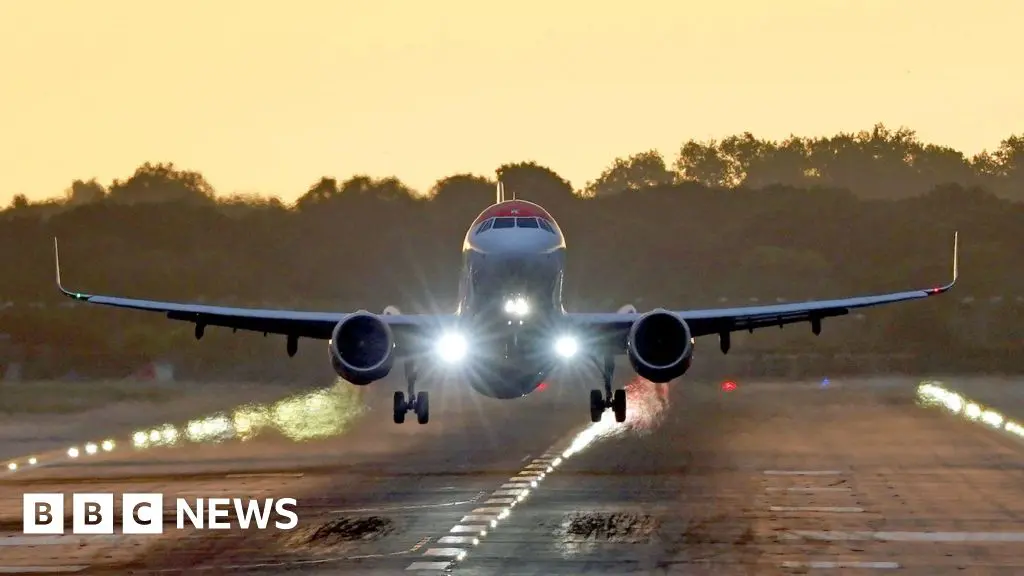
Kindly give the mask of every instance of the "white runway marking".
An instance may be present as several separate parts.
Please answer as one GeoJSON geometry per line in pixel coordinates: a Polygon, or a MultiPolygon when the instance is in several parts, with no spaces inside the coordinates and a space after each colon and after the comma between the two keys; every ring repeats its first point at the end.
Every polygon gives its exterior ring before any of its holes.
{"type": "Polygon", "coordinates": [[[477,500],[475,498],[470,500],[466,500],[449,502],[434,504],[412,505],[402,506],[384,507],[362,508],[349,509],[331,510],[330,513],[335,514],[345,513],[368,512],[393,511],[431,508],[444,507],[448,507],[473,503],[477,500]]]}
{"type": "Polygon", "coordinates": [[[470,514],[472,515],[463,516],[460,522],[489,522],[497,518],[499,516],[496,514],[470,514]]]}
{"type": "Polygon", "coordinates": [[[1024,542],[1024,532],[882,532],[860,531],[849,532],[843,531],[789,531],[785,537],[791,539],[797,538],[802,539],[824,541],[879,541],[902,542],[1024,542]]]}
{"type": "Polygon", "coordinates": [[[444,562],[415,562],[409,565],[406,570],[408,571],[413,570],[446,570],[452,562],[446,561],[444,562]]]}
{"type": "Polygon", "coordinates": [[[762,472],[766,475],[783,476],[822,476],[839,475],[843,473],[840,471],[832,470],[766,470],[762,472]]]}
{"type": "Polygon", "coordinates": [[[475,545],[479,543],[479,539],[471,536],[445,536],[438,539],[438,544],[452,544],[475,545]]]}
{"type": "Polygon", "coordinates": [[[79,572],[90,567],[86,565],[51,565],[49,566],[0,566],[0,574],[41,574],[58,573],[62,574],[79,572]]]}
{"type": "Polygon", "coordinates": [[[483,507],[481,508],[477,508],[471,511],[472,514],[490,514],[499,515],[507,509],[504,507],[483,507]]]}
{"type": "Polygon", "coordinates": [[[526,491],[526,489],[503,489],[501,490],[497,490],[492,493],[493,496],[516,496],[526,491]]]}
{"type": "Polygon", "coordinates": [[[801,493],[824,492],[848,492],[852,489],[848,487],[791,487],[785,488],[769,487],[765,489],[768,492],[796,492],[801,493]]]}
{"type": "Polygon", "coordinates": [[[771,506],[768,510],[775,512],[823,512],[846,513],[861,513],[865,511],[862,507],[833,507],[811,506],[802,507],[796,506],[771,506]]]}
{"type": "Polygon", "coordinates": [[[485,501],[484,500],[484,504],[512,504],[516,502],[516,498],[493,498],[485,501]]]}
{"type": "Polygon", "coordinates": [[[515,488],[518,489],[523,489],[530,488],[530,483],[523,483],[515,482],[513,483],[508,483],[502,484],[500,488],[505,489],[515,488]]]}
{"type": "Polygon", "coordinates": [[[432,548],[425,551],[424,555],[429,556],[452,557],[457,558],[463,556],[465,553],[463,549],[459,548],[432,548]]]}
{"type": "Polygon", "coordinates": [[[266,472],[268,473],[240,473],[228,474],[224,477],[231,479],[254,478],[273,478],[277,477],[300,478],[304,477],[304,473],[266,472]]]}
{"type": "Polygon", "coordinates": [[[450,529],[450,533],[480,533],[485,532],[488,526],[484,525],[457,525],[450,529]]]}
{"type": "Polygon", "coordinates": [[[896,569],[900,568],[900,564],[893,562],[859,562],[853,561],[849,562],[837,561],[812,561],[806,562],[790,561],[782,562],[782,567],[795,569],[806,568],[816,568],[820,569],[827,568],[843,568],[876,569],[896,569]]]}

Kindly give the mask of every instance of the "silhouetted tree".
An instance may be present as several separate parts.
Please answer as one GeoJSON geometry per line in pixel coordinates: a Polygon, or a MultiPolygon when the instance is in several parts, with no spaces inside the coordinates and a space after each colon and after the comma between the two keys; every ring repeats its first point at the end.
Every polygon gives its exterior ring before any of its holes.
{"type": "Polygon", "coordinates": [[[616,158],[612,166],[604,171],[596,181],[588,182],[584,190],[585,195],[593,197],[619,193],[628,190],[638,190],[643,188],[656,187],[671,184],[674,180],[674,174],[667,169],[663,156],[654,149],[629,156],[627,159],[616,158]]]}
{"type": "Polygon", "coordinates": [[[68,204],[83,204],[97,202],[103,199],[106,194],[105,188],[94,179],[88,181],[74,180],[69,188],[65,192],[65,199],[68,204]]]}
{"type": "Polygon", "coordinates": [[[164,163],[152,164],[147,162],[137,169],[127,181],[114,180],[109,191],[109,197],[113,202],[131,204],[149,202],[184,202],[194,204],[211,204],[214,200],[214,189],[199,172],[177,170],[172,163],[164,163]]]}

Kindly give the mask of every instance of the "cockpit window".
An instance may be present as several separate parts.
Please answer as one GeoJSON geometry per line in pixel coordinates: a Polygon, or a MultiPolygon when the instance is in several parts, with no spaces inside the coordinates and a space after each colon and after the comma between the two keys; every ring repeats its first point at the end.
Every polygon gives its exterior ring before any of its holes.
{"type": "Polygon", "coordinates": [[[493,229],[501,229],[514,228],[516,219],[512,217],[499,217],[494,219],[493,229]]]}
{"type": "Polygon", "coordinates": [[[554,234],[555,232],[554,230],[548,222],[542,218],[538,219],[538,220],[540,227],[541,228],[545,230],[554,234]]]}
{"type": "Polygon", "coordinates": [[[538,228],[537,218],[527,217],[518,217],[517,220],[517,227],[522,228],[538,228]]]}
{"type": "Polygon", "coordinates": [[[476,231],[477,235],[478,234],[487,230],[490,229],[493,223],[493,219],[489,219],[479,225],[476,231]]]}

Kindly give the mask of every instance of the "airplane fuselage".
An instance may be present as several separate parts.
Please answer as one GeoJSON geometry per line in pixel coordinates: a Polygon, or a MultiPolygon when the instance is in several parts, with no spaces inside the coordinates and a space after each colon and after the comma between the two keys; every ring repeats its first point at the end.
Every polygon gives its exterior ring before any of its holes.
{"type": "Polygon", "coordinates": [[[470,336],[471,347],[464,363],[457,366],[458,378],[483,395],[502,399],[520,397],[534,391],[559,361],[554,339],[565,325],[562,292],[566,247],[563,233],[549,213],[536,204],[520,200],[510,200],[493,205],[479,215],[467,232],[463,247],[463,265],[460,277],[458,312],[461,330],[470,336]]]}

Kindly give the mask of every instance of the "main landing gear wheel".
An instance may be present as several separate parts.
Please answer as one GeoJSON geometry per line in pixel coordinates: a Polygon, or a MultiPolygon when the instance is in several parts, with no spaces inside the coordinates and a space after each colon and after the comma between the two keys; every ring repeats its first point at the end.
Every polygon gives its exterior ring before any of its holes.
{"type": "Polygon", "coordinates": [[[409,409],[405,400],[405,394],[399,390],[394,393],[394,413],[393,415],[395,424],[400,424],[404,423],[406,413],[409,409]]]}
{"type": "Polygon", "coordinates": [[[411,411],[416,413],[418,423],[425,424],[429,422],[429,398],[427,392],[415,392],[415,384],[417,376],[415,366],[411,361],[407,361],[405,367],[408,389],[408,401],[406,401],[406,393],[397,390],[394,394],[393,418],[396,424],[404,423],[406,413],[411,411]]]}
{"type": "Polygon", "coordinates": [[[602,367],[602,374],[604,382],[604,391],[596,389],[590,392],[590,410],[592,422],[599,422],[606,408],[612,407],[616,422],[623,423],[626,418],[626,397],[625,390],[621,389],[615,390],[613,397],[611,384],[614,368],[614,358],[606,357],[602,367]]]}
{"type": "Polygon", "coordinates": [[[611,406],[613,410],[616,422],[623,423],[626,418],[626,397],[625,390],[619,389],[615,391],[611,406]]]}
{"type": "Polygon", "coordinates": [[[400,424],[404,423],[407,412],[415,412],[418,423],[425,424],[429,422],[429,397],[427,392],[420,392],[410,398],[411,401],[406,401],[404,392],[399,391],[395,391],[394,396],[393,416],[395,424],[400,424]]]}
{"type": "Polygon", "coordinates": [[[417,416],[417,420],[419,424],[425,424],[429,422],[429,402],[428,393],[424,391],[417,394],[416,400],[414,408],[417,416]]]}
{"type": "Polygon", "coordinates": [[[599,422],[605,409],[605,404],[603,395],[600,390],[595,389],[590,392],[590,413],[592,422],[599,422]]]}
{"type": "Polygon", "coordinates": [[[596,423],[600,421],[604,411],[609,407],[613,410],[615,421],[621,423],[626,420],[626,408],[627,404],[625,390],[621,389],[615,389],[613,398],[607,398],[601,390],[595,389],[590,392],[590,407],[591,421],[596,423]]]}

